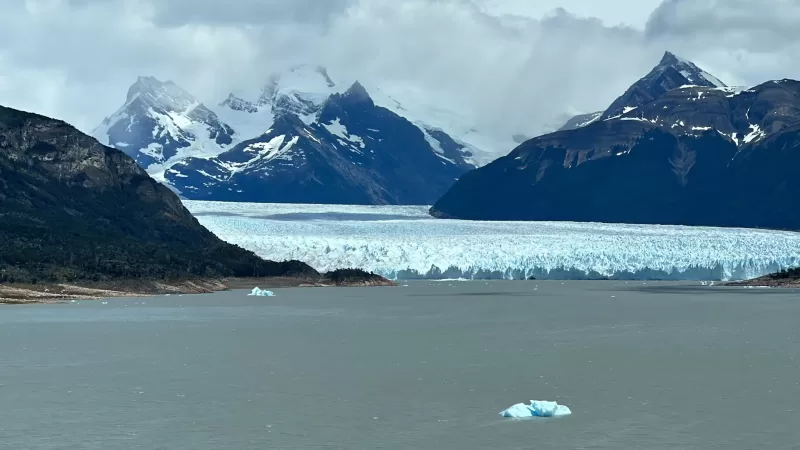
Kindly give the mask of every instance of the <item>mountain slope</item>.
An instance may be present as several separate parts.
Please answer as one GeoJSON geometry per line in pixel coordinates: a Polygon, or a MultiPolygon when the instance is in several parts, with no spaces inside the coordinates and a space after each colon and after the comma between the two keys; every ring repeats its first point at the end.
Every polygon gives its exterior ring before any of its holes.
{"type": "Polygon", "coordinates": [[[566,122],[558,131],[565,131],[586,126],[598,120],[606,120],[612,117],[619,116],[660,97],[669,91],[684,86],[697,86],[715,88],[721,88],[726,86],[723,82],[694,64],[667,51],[658,64],[645,76],[632,85],[605,110],[600,112],[577,115],[566,122]]]}
{"type": "Polygon", "coordinates": [[[600,119],[604,112],[600,111],[598,112],[577,115],[568,120],[562,127],[556,131],[565,131],[583,127],[595,122],[600,119]]]}
{"type": "Polygon", "coordinates": [[[215,158],[208,159],[192,158],[175,165],[166,174],[166,179],[189,199],[305,203],[379,204],[429,204],[436,200],[461,174],[474,167],[465,162],[467,150],[439,130],[423,130],[392,112],[375,104],[363,86],[356,82],[346,93],[333,95],[326,101],[313,121],[305,122],[291,112],[281,112],[267,133],[242,143],[215,158]]]}
{"type": "Polygon", "coordinates": [[[315,274],[314,270],[302,263],[276,263],[262,260],[250,252],[223,242],[199,224],[172,192],[152,179],[130,158],[121,152],[104,146],[64,122],[0,106],[0,243],[0,281],[69,281],[129,278],[177,279],[195,277],[294,275],[315,274]]]}
{"type": "Polygon", "coordinates": [[[466,174],[431,208],[435,216],[485,220],[557,220],[754,227],[800,229],[800,211],[796,193],[800,186],[800,89],[800,82],[780,79],[743,91],[721,87],[686,87],[669,91],[658,98],[618,117],[594,123],[584,128],[554,133],[528,141],[508,155],[485,167],[466,174]]]}

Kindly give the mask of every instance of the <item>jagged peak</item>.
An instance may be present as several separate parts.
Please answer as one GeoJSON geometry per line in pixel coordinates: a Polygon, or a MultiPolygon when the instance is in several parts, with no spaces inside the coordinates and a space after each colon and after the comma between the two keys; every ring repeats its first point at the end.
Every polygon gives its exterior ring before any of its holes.
{"type": "Polygon", "coordinates": [[[694,85],[713,87],[724,87],[727,85],[714,76],[703,70],[694,63],[667,50],[663,55],[661,60],[651,73],[661,73],[670,68],[673,68],[680,71],[689,82],[694,85]]]}
{"type": "Polygon", "coordinates": [[[246,100],[239,96],[231,92],[226,99],[219,104],[219,106],[229,108],[236,111],[242,111],[252,113],[257,112],[258,108],[251,102],[246,100]]]}
{"type": "Polygon", "coordinates": [[[139,76],[135,82],[130,87],[128,93],[129,98],[138,93],[156,92],[162,90],[178,88],[178,87],[172,80],[162,81],[155,77],[151,76],[139,76]]]}
{"type": "Polygon", "coordinates": [[[659,64],[660,66],[673,65],[679,64],[682,61],[687,61],[679,57],[673,53],[667,50],[664,54],[659,64]]]}
{"type": "Polygon", "coordinates": [[[343,98],[347,99],[353,103],[367,103],[365,102],[373,103],[373,102],[367,90],[359,81],[355,81],[353,85],[343,94],[343,98]]]}
{"type": "Polygon", "coordinates": [[[139,76],[136,81],[130,87],[127,94],[126,104],[129,104],[138,99],[150,107],[156,107],[168,110],[186,110],[200,103],[190,94],[171,80],[163,81],[151,76],[139,76]]]}

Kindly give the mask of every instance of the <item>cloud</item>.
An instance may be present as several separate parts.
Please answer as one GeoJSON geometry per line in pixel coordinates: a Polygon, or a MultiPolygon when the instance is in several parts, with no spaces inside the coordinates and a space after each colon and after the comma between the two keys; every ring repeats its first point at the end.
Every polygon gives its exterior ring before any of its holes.
{"type": "Polygon", "coordinates": [[[726,77],[733,83],[751,85],[772,79],[797,77],[800,70],[800,30],[796,25],[800,20],[800,3],[796,0],[767,0],[763,1],[737,0],[665,0],[651,15],[646,25],[645,34],[648,41],[668,43],[677,50],[694,56],[710,70],[716,70],[721,78],[726,77]]]}
{"type": "Polygon", "coordinates": [[[227,0],[22,0],[0,4],[0,104],[58,116],[89,131],[123,102],[127,88],[140,74],[173,80],[208,103],[217,103],[231,90],[259,87],[272,71],[300,61],[325,65],[333,78],[413,86],[443,104],[472,115],[477,122],[502,134],[545,132],[568,114],[601,109],[653,66],[666,48],[693,60],[722,79],[745,84],[795,75],[799,58],[791,24],[798,18],[795,2],[776,0],[753,2],[742,0],[666,0],[645,21],[647,0],[635,8],[620,0],[605,1],[601,9],[595,0],[573,0],[534,2],[513,0],[227,0]],[[560,4],[569,9],[551,10],[560,4]]]}
{"type": "Polygon", "coordinates": [[[206,24],[240,24],[259,25],[291,22],[297,24],[327,24],[333,17],[344,12],[355,1],[351,0],[246,0],[230,1],[208,0],[194,0],[190,1],[160,1],[154,4],[154,23],[175,26],[195,23],[206,24]]]}

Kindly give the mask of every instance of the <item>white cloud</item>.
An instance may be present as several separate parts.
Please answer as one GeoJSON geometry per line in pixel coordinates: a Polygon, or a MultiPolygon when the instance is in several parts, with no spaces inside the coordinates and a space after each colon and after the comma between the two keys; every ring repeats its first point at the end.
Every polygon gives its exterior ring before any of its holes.
{"type": "Polygon", "coordinates": [[[475,0],[485,12],[497,15],[504,14],[516,15],[534,18],[542,18],[550,14],[557,9],[564,9],[579,17],[600,19],[607,26],[616,26],[620,25],[643,28],[652,11],[658,6],[661,0],[535,0],[475,0]]]}
{"type": "Polygon", "coordinates": [[[541,2],[514,0],[246,0],[27,0],[0,4],[0,104],[36,111],[67,120],[88,131],[123,102],[127,88],[139,74],[174,80],[205,102],[218,102],[232,89],[252,88],[263,83],[269,73],[295,61],[325,64],[334,78],[411,84],[430,93],[504,133],[521,132],[529,134],[548,130],[565,114],[601,109],[656,63],[666,48],[694,61],[726,81],[751,85],[769,78],[793,77],[800,65],[793,24],[800,14],[797,2],[782,0],[747,1],[743,0],[665,0],[645,23],[647,11],[655,6],[654,0],[545,0],[541,2]]]}

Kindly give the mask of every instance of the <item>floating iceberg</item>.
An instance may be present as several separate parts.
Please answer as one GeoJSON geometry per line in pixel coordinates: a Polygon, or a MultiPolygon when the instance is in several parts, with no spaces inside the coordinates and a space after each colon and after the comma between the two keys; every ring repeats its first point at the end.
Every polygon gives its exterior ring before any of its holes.
{"type": "Polygon", "coordinates": [[[560,405],[556,402],[531,400],[529,405],[522,403],[517,404],[499,413],[502,417],[513,418],[548,417],[557,417],[571,415],[571,410],[566,406],[560,405]]]}
{"type": "Polygon", "coordinates": [[[271,297],[275,296],[274,292],[267,290],[262,290],[258,287],[255,287],[248,296],[256,296],[271,297]]]}
{"type": "Polygon", "coordinates": [[[560,222],[491,222],[432,219],[423,206],[367,206],[264,204],[185,201],[186,205],[201,223],[221,238],[272,260],[302,260],[321,272],[347,267],[361,268],[395,280],[422,279],[551,279],[695,280],[699,281],[749,279],[800,265],[800,233],[754,229],[560,222]]]}

